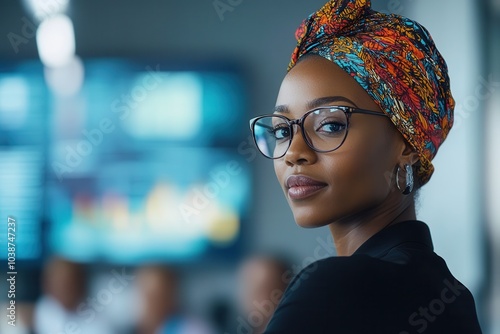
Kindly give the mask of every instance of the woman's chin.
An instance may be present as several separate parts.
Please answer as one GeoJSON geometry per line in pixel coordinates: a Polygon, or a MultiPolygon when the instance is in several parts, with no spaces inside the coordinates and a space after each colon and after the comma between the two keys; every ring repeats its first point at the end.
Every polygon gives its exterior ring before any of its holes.
{"type": "Polygon", "coordinates": [[[317,225],[306,223],[300,223],[296,222],[298,226],[303,228],[310,229],[316,228],[324,226],[325,225],[317,225]]]}
{"type": "Polygon", "coordinates": [[[322,227],[328,225],[338,217],[338,213],[333,210],[325,210],[323,207],[315,206],[297,205],[293,202],[290,206],[295,221],[298,226],[305,228],[313,228],[322,227]]]}
{"type": "Polygon", "coordinates": [[[311,218],[310,216],[294,215],[294,218],[297,225],[303,228],[315,228],[322,227],[329,224],[327,223],[329,222],[319,221],[316,220],[311,218]]]}

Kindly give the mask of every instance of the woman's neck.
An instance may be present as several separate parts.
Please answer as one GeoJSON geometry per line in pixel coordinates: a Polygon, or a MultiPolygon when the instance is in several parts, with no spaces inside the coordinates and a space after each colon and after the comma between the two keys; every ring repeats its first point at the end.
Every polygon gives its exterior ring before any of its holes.
{"type": "Polygon", "coordinates": [[[361,214],[351,216],[347,218],[328,224],[333,238],[336,250],[338,256],[350,256],[366,241],[379,231],[391,225],[410,220],[416,220],[415,206],[413,198],[408,198],[398,205],[382,205],[373,209],[366,211],[361,214]]]}

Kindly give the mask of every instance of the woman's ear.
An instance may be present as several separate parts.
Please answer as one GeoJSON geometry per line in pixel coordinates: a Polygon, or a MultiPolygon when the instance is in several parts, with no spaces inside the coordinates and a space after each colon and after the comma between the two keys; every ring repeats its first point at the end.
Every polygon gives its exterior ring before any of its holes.
{"type": "Polygon", "coordinates": [[[405,139],[404,142],[404,146],[399,158],[399,164],[402,166],[406,165],[404,164],[409,164],[413,166],[418,162],[420,158],[418,153],[411,144],[409,144],[405,139]]]}
{"type": "Polygon", "coordinates": [[[410,165],[413,171],[413,177],[414,183],[413,188],[416,192],[421,186],[421,183],[417,175],[417,172],[420,166],[420,158],[418,153],[411,144],[404,140],[404,145],[398,160],[398,167],[403,169],[406,164],[410,165]]]}

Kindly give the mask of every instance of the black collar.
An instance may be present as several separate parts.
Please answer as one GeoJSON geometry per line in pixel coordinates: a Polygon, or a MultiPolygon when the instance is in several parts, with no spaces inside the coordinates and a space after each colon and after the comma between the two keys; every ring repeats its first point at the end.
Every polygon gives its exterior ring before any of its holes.
{"type": "Polygon", "coordinates": [[[423,222],[415,220],[416,221],[406,221],[395,224],[385,228],[375,234],[361,245],[353,254],[354,255],[364,254],[376,258],[381,258],[388,254],[390,250],[403,244],[411,244],[425,250],[433,251],[433,244],[428,226],[423,222]]]}

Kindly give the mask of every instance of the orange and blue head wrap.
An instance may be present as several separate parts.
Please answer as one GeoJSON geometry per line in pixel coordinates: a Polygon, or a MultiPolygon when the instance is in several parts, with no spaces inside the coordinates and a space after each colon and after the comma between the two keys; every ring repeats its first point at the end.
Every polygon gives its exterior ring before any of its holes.
{"type": "Polygon", "coordinates": [[[299,27],[296,32],[298,43],[292,55],[288,70],[294,66],[301,56],[308,54],[315,54],[332,61],[355,79],[390,118],[397,128],[418,153],[420,158],[420,165],[417,172],[421,185],[427,183],[435,169],[431,162],[452,127],[453,121],[454,100],[451,94],[447,66],[427,30],[416,22],[398,15],[381,13],[371,9],[370,0],[331,0],[318,11],[310,15],[299,27]]]}

